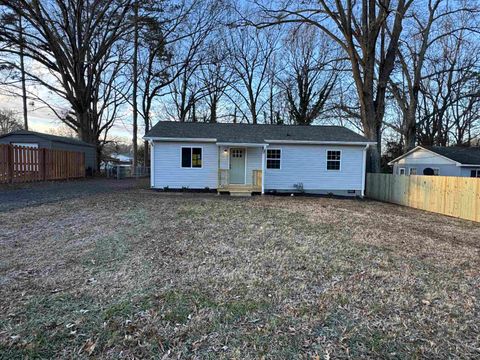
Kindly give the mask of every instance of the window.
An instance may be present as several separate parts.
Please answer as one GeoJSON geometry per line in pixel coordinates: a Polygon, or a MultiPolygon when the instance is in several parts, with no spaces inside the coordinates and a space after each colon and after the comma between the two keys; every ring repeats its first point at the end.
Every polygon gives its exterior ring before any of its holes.
{"type": "Polygon", "coordinates": [[[480,169],[474,169],[476,170],[471,170],[471,177],[476,178],[480,178],[480,169]]]}
{"type": "Polygon", "coordinates": [[[281,150],[279,149],[268,149],[267,152],[267,163],[266,165],[267,169],[280,169],[281,167],[281,150]]]}
{"type": "Polygon", "coordinates": [[[405,168],[399,168],[399,175],[405,175],[406,171],[405,173],[405,168]]]}
{"type": "Polygon", "coordinates": [[[16,146],[18,146],[30,148],[38,148],[38,143],[13,143],[12,141],[11,145],[16,146]]]}
{"type": "Polygon", "coordinates": [[[232,149],[231,152],[231,156],[234,158],[242,158],[243,156],[243,149],[232,149]]]}
{"type": "Polygon", "coordinates": [[[439,176],[440,174],[440,169],[436,168],[433,169],[434,175],[435,176],[439,176]]]}
{"type": "Polygon", "coordinates": [[[409,175],[417,175],[417,169],[415,168],[410,168],[409,171],[409,175]]]}
{"type": "Polygon", "coordinates": [[[340,170],[341,166],[341,151],[339,150],[328,150],[327,153],[327,170],[332,170],[336,171],[340,170]]]}
{"type": "Polygon", "coordinates": [[[201,168],[202,166],[202,148],[190,147],[184,147],[182,148],[181,159],[181,164],[182,168],[201,168]]]}

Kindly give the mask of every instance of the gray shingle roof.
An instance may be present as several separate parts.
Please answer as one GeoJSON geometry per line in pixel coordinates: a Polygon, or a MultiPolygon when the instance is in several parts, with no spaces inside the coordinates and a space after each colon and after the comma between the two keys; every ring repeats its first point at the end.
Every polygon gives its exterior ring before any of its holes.
{"type": "Polygon", "coordinates": [[[480,147],[445,147],[433,146],[429,147],[425,146],[423,147],[427,149],[452,160],[458,162],[462,164],[468,164],[475,165],[480,164],[480,147]]]}
{"type": "Polygon", "coordinates": [[[78,139],[67,137],[59,136],[31,131],[23,130],[17,130],[4,135],[0,136],[2,138],[12,135],[30,135],[37,136],[44,139],[56,142],[60,142],[70,144],[76,145],[83,146],[95,147],[95,145],[88,143],[78,139]]]}
{"type": "Polygon", "coordinates": [[[157,137],[168,138],[191,138],[216,139],[217,142],[248,143],[264,143],[268,140],[339,142],[358,142],[365,143],[371,141],[349,129],[339,126],[325,126],[273,125],[259,124],[255,125],[247,124],[219,123],[166,122],[162,121],[156,124],[145,136],[147,138],[157,137]]]}

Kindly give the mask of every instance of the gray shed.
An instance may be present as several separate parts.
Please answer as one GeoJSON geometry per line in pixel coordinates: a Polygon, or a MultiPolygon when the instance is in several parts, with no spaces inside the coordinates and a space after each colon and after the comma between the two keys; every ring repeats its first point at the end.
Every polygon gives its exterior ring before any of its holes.
{"type": "Polygon", "coordinates": [[[93,174],[96,168],[96,146],[77,139],[30,131],[23,130],[19,130],[0,136],[0,144],[9,144],[23,146],[27,146],[50,149],[83,152],[85,155],[85,163],[86,169],[90,169],[93,174]]]}

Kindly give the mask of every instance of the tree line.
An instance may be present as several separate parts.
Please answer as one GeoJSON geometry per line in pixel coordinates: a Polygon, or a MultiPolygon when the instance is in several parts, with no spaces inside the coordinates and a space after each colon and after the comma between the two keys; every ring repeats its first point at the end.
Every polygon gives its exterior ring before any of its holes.
{"type": "MultiPolygon", "coordinates": [[[[99,153],[109,141],[109,132],[115,124],[124,123],[132,132],[132,145],[135,165],[140,161],[137,140],[158,120],[284,124],[337,124],[353,127],[378,144],[370,152],[370,169],[379,172],[382,150],[406,151],[417,145],[472,145],[480,133],[479,5],[477,1],[453,0],[375,0],[347,1],[325,0],[297,2],[264,1],[234,2],[227,0],[0,0],[0,83],[2,91],[22,97],[24,126],[28,126],[27,102],[34,101],[48,108],[83,140],[96,145],[99,153]]],[[[143,161],[148,164],[148,146],[144,146],[143,161]]]]}

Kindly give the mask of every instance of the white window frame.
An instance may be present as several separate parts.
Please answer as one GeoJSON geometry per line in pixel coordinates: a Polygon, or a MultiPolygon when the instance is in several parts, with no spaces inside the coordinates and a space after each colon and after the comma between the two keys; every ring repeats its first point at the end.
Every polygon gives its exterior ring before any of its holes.
{"type": "Polygon", "coordinates": [[[266,149],[265,158],[265,164],[266,170],[273,171],[277,171],[282,169],[282,156],[283,156],[281,148],[268,148],[266,149]],[[269,158],[268,156],[268,151],[270,151],[271,150],[278,150],[280,153],[280,157],[279,159],[273,158],[269,158]],[[278,160],[280,164],[280,167],[278,168],[268,168],[268,161],[269,159],[272,160],[278,160]]]}
{"type": "Polygon", "coordinates": [[[181,169],[185,169],[198,170],[203,169],[204,157],[204,151],[203,146],[181,146],[180,151],[180,167],[181,169]],[[201,150],[201,167],[194,167],[192,166],[193,158],[193,148],[200,148],[201,150]],[[182,160],[182,156],[184,147],[185,148],[189,148],[190,150],[191,156],[191,160],[190,167],[183,167],[182,160]]]}
{"type": "Polygon", "coordinates": [[[480,178],[480,169],[472,169],[471,172],[475,172],[476,176],[473,178],[480,178]]]}
{"type": "Polygon", "coordinates": [[[406,168],[404,167],[400,167],[398,170],[398,175],[405,176],[406,174],[406,168]],[[402,173],[403,171],[403,175],[402,173]]]}
{"type": "Polygon", "coordinates": [[[414,176],[418,174],[417,169],[416,167],[410,167],[409,170],[409,176],[415,175],[414,176]],[[415,174],[412,174],[412,170],[415,170],[415,174]]]}
{"type": "Polygon", "coordinates": [[[326,171],[331,172],[340,172],[342,169],[342,162],[343,154],[342,150],[334,149],[327,149],[325,155],[326,162],[325,167],[326,165],[326,171]],[[339,161],[340,165],[338,170],[336,169],[328,169],[328,162],[331,161],[338,161],[336,160],[328,160],[328,152],[331,151],[340,152],[340,159],[339,161]]]}

